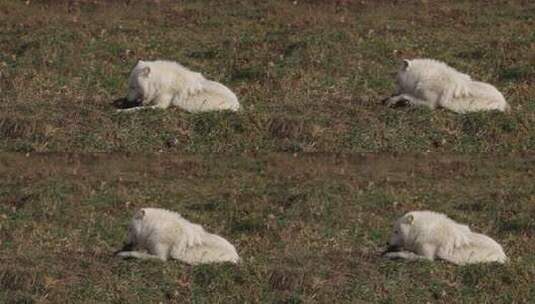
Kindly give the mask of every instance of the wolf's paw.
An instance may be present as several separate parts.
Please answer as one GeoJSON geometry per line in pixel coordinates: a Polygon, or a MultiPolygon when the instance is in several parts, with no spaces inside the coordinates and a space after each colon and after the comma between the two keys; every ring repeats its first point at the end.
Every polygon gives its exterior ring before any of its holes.
{"type": "Polygon", "coordinates": [[[129,251],[121,251],[114,254],[117,256],[125,258],[130,257],[131,257],[131,255],[129,251]]]}
{"type": "Polygon", "coordinates": [[[391,108],[403,107],[411,105],[409,101],[409,100],[403,98],[399,96],[393,96],[386,98],[382,101],[383,105],[384,105],[391,108]]]}
{"type": "Polygon", "coordinates": [[[132,108],[116,109],[115,113],[129,113],[137,111],[142,107],[132,107],[132,108]]]}

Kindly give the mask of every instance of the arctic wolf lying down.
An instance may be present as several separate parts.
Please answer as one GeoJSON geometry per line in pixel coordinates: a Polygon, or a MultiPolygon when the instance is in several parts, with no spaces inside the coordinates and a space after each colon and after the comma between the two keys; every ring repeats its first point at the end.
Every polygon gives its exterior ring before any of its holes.
{"type": "Polygon", "coordinates": [[[200,112],[220,110],[226,110],[237,111],[240,105],[236,96],[232,91],[225,86],[219,83],[205,79],[200,73],[193,72],[175,62],[167,61],[141,61],[140,59],[132,71],[129,78],[129,87],[127,97],[128,102],[139,102],[141,106],[125,109],[117,110],[123,112],[130,112],[142,109],[167,108],[170,106],[176,106],[189,112],[200,112]]]}
{"type": "Polygon", "coordinates": [[[507,258],[501,246],[492,239],[482,234],[472,232],[468,226],[457,223],[443,214],[437,213],[430,211],[414,211],[408,213],[396,221],[393,233],[389,242],[389,247],[384,256],[391,259],[400,258],[412,260],[421,259],[433,260],[439,258],[458,265],[473,263],[492,262],[497,262],[502,263],[506,262],[507,258]],[[397,251],[403,249],[407,251],[397,251]]]}
{"type": "Polygon", "coordinates": [[[142,208],[134,216],[128,228],[128,241],[122,250],[116,254],[122,257],[131,257],[144,259],[149,258],[159,259],[165,261],[169,258],[176,259],[192,265],[204,263],[223,262],[228,262],[237,263],[239,258],[235,248],[228,241],[217,235],[206,232],[200,225],[194,224],[181,217],[178,213],[163,209],[153,208],[142,208]],[[148,252],[135,251],[132,249],[146,250],[148,252]]]}
{"type": "Polygon", "coordinates": [[[426,106],[433,109],[439,106],[458,113],[464,113],[478,111],[490,110],[507,111],[509,107],[502,94],[493,86],[487,83],[472,80],[469,75],[460,72],[442,62],[430,59],[415,59],[413,60],[404,60],[403,65],[397,75],[397,93],[393,96],[384,100],[385,104],[392,107],[402,103],[408,103],[409,105],[426,106]]]}

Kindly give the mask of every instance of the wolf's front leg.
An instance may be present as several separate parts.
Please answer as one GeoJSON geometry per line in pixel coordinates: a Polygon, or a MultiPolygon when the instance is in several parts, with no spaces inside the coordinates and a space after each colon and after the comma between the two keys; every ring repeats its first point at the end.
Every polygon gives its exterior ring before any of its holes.
{"type": "Polygon", "coordinates": [[[406,251],[401,251],[397,252],[388,252],[383,256],[389,259],[398,259],[417,260],[433,260],[433,258],[431,257],[419,255],[412,252],[406,251]]]}
{"type": "Polygon", "coordinates": [[[385,106],[390,107],[394,107],[407,106],[408,104],[408,100],[402,98],[402,94],[396,94],[382,100],[382,102],[385,106]]]}
{"type": "Polygon", "coordinates": [[[422,99],[420,99],[408,94],[401,94],[399,95],[391,96],[383,101],[384,104],[389,107],[394,107],[406,105],[425,106],[431,109],[435,109],[435,105],[432,103],[422,99]]]}
{"type": "Polygon", "coordinates": [[[164,244],[155,244],[149,251],[154,253],[155,254],[151,254],[137,251],[124,251],[117,253],[118,256],[125,257],[130,257],[144,259],[158,259],[164,261],[166,261],[168,257],[169,251],[169,246],[168,246],[164,244]]]}
{"type": "Polygon", "coordinates": [[[117,112],[127,113],[131,112],[135,112],[140,110],[161,109],[165,109],[169,107],[171,103],[172,97],[172,95],[167,94],[163,94],[154,99],[154,102],[153,100],[154,105],[148,106],[138,106],[130,108],[122,109],[118,109],[117,112]]]}
{"type": "Polygon", "coordinates": [[[158,259],[163,261],[167,260],[166,259],[159,256],[137,251],[120,251],[122,252],[118,252],[117,255],[118,256],[125,258],[129,258],[129,257],[133,258],[144,259],[158,259]]]}
{"type": "Polygon", "coordinates": [[[138,106],[130,108],[122,109],[117,109],[116,112],[119,113],[130,113],[135,112],[140,110],[144,110],[155,109],[160,108],[155,105],[151,106],[138,106]]]}

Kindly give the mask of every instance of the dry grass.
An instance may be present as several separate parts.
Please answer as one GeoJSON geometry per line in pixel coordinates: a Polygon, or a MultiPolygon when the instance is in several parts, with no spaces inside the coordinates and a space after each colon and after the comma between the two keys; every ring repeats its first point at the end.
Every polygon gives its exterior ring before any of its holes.
{"type": "Polygon", "coordinates": [[[535,123],[533,102],[535,71],[534,5],[532,1],[511,1],[309,1],[255,1],[28,1],[5,1],[0,4],[0,78],[1,132],[0,149],[12,151],[200,151],[204,152],[233,151],[308,151],[331,152],[380,151],[518,151],[534,149],[535,138],[529,127],[535,123]],[[192,115],[176,110],[117,115],[112,102],[125,95],[127,74],[138,58],[176,60],[230,86],[238,95],[246,110],[241,113],[192,115]],[[392,93],[394,74],[401,58],[431,57],[443,60],[478,79],[491,82],[504,92],[513,109],[511,114],[490,113],[459,115],[440,110],[434,113],[421,109],[386,109],[379,101],[392,93]],[[165,142],[177,138],[177,144],[170,147],[165,142]]]}
{"type": "Polygon", "coordinates": [[[233,1],[102,1],[26,1],[0,0],[0,151],[74,152],[50,154],[0,154],[0,303],[530,303],[535,298],[534,185],[535,159],[527,151],[534,150],[535,97],[535,3],[526,0],[492,1],[233,1]],[[501,242],[512,260],[506,266],[486,265],[458,267],[445,263],[409,263],[385,261],[379,255],[389,234],[391,222],[405,211],[426,208],[446,213],[501,242]],[[239,266],[213,265],[191,267],[177,262],[123,261],[111,255],[124,242],[126,225],[134,209],[146,206],[169,208],[233,241],[244,261],[239,266]],[[467,115],[411,108],[387,109],[379,101],[393,92],[393,76],[401,58],[426,57],[441,59],[479,79],[496,84],[512,105],[511,113],[479,113],[467,115]],[[173,59],[233,88],[245,108],[241,113],[188,114],[176,109],[117,115],[114,109],[124,105],[127,75],[137,59],[173,59]],[[75,152],[111,152],[106,154],[80,154],[75,152]],[[357,154],[368,150],[379,154],[357,154]],[[472,155],[465,152],[493,152],[472,155]]]}
{"type": "Polygon", "coordinates": [[[145,156],[48,154],[36,155],[5,154],[0,157],[0,200],[5,203],[0,206],[0,299],[8,303],[86,303],[90,302],[107,303],[324,303],[334,301],[338,303],[461,303],[529,303],[534,295],[533,278],[535,271],[533,221],[535,190],[532,183],[535,160],[532,156],[517,155],[505,157],[417,154],[404,156],[311,154],[294,156],[287,154],[236,156],[149,155],[145,156]],[[511,261],[506,266],[486,265],[459,267],[444,262],[414,263],[387,261],[380,257],[393,220],[405,212],[413,209],[431,209],[446,213],[476,230],[490,235],[502,243],[511,261]],[[233,241],[244,261],[239,266],[215,265],[192,267],[176,262],[121,260],[112,256],[125,239],[127,223],[135,209],[144,206],[169,208],[233,241]]]}

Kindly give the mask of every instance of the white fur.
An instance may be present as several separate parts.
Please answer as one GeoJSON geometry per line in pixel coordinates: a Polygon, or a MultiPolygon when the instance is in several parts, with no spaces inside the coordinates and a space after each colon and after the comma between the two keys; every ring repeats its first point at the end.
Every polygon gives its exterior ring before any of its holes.
{"type": "Polygon", "coordinates": [[[133,218],[130,224],[128,232],[128,239],[126,247],[131,248],[136,248],[140,250],[145,250],[148,252],[124,250],[117,254],[122,257],[149,258],[155,258],[165,261],[169,258],[176,259],[194,265],[203,263],[224,262],[238,263],[239,258],[235,248],[225,239],[217,235],[206,232],[200,225],[194,224],[188,221],[175,212],[163,209],[153,208],[143,208],[138,211],[133,218]]]}
{"type": "Polygon", "coordinates": [[[139,101],[142,105],[137,107],[118,110],[122,112],[130,112],[142,109],[151,109],[160,108],[165,109],[171,106],[176,106],[189,112],[199,112],[223,110],[237,111],[241,107],[235,94],[225,86],[219,83],[205,79],[200,73],[193,72],[176,62],[175,61],[139,61],[131,72],[129,80],[129,87],[127,97],[128,101],[139,101]]]}
{"type": "Polygon", "coordinates": [[[403,65],[399,71],[397,77],[397,93],[385,101],[388,106],[393,106],[400,102],[407,102],[412,105],[428,106],[432,110],[439,106],[458,113],[464,113],[477,111],[492,110],[505,111],[510,109],[503,95],[493,86],[489,84],[472,80],[469,75],[460,72],[442,62],[430,59],[416,59],[412,60],[405,60],[403,65]]]}
{"type": "Polygon", "coordinates": [[[502,263],[506,262],[507,258],[501,246],[491,238],[482,234],[472,232],[468,226],[457,223],[443,214],[437,213],[430,211],[412,211],[398,219],[394,225],[394,230],[388,245],[394,248],[401,248],[405,251],[386,252],[386,257],[393,259],[398,258],[411,259],[409,260],[422,259],[432,260],[439,258],[460,265],[473,263],[492,262],[497,262],[502,263]]]}

